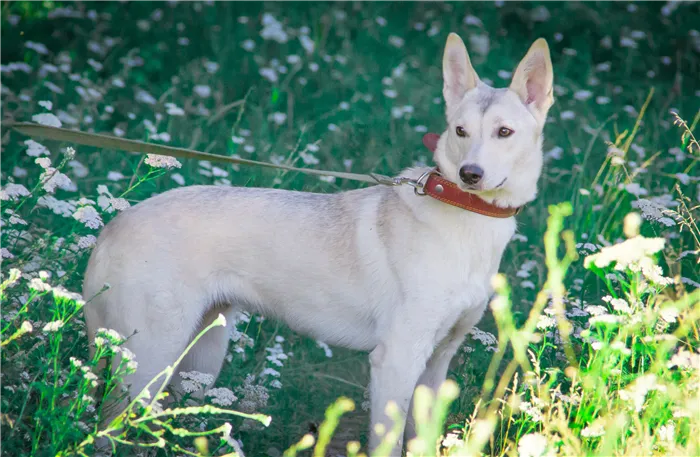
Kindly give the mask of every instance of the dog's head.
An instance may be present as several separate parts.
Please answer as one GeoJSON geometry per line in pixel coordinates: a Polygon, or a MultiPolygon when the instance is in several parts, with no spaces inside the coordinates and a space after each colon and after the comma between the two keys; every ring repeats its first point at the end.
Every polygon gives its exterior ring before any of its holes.
{"type": "Polygon", "coordinates": [[[553,74],[548,45],[544,39],[537,39],[515,70],[511,84],[508,88],[497,89],[489,86],[481,81],[472,66],[465,45],[459,36],[453,33],[448,38],[443,58],[444,95],[448,127],[441,137],[435,152],[435,160],[446,178],[458,184],[462,190],[475,193],[501,206],[519,206],[534,199],[542,166],[542,133],[548,110],[552,104],[553,74]]]}

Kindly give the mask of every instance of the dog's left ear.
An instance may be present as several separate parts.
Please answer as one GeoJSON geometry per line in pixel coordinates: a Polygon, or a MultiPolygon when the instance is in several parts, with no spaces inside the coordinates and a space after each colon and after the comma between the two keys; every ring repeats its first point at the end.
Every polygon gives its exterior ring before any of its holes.
{"type": "Polygon", "coordinates": [[[528,52],[516,68],[511,84],[509,88],[517,94],[525,105],[531,110],[541,124],[545,121],[547,113],[553,102],[553,71],[548,44],[542,37],[533,43],[528,52]]]}

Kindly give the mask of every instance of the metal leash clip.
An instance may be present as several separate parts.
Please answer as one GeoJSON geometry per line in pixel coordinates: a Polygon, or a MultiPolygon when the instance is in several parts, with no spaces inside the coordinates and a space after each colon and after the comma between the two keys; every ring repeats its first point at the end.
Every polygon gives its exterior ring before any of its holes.
{"type": "Polygon", "coordinates": [[[424,196],[427,194],[424,190],[425,182],[430,175],[435,174],[439,174],[438,167],[434,167],[422,174],[419,178],[415,180],[411,180],[411,182],[406,183],[414,188],[414,193],[419,196],[424,196]]]}
{"type": "Polygon", "coordinates": [[[433,167],[422,174],[419,178],[415,179],[402,176],[392,177],[394,178],[374,174],[370,175],[380,184],[395,186],[408,185],[414,188],[415,195],[423,196],[426,195],[423,191],[425,185],[425,181],[428,176],[435,173],[439,173],[438,169],[437,167],[433,167]]]}

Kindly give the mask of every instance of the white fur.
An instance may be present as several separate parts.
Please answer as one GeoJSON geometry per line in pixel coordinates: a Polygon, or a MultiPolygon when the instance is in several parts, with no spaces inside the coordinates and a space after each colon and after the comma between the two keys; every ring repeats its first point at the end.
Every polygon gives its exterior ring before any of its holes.
{"type": "MultiPolygon", "coordinates": [[[[134,395],[154,376],[175,360],[192,338],[220,312],[231,316],[237,309],[279,318],[294,329],[328,343],[371,352],[371,423],[392,426],[383,409],[391,399],[407,414],[413,392],[419,383],[436,389],[445,379],[449,362],[468,331],[481,317],[491,294],[490,279],[498,270],[501,256],[516,227],[515,218],[497,219],[475,214],[414,193],[411,187],[373,187],[336,194],[315,194],[266,189],[195,186],[165,192],[124,211],[102,231],[85,276],[84,297],[91,298],[108,282],[112,287],[84,307],[91,339],[100,326],[132,336],[126,344],[136,355],[140,369],[127,380],[134,395]]],[[[516,90],[489,88],[476,77],[461,39],[451,33],[444,59],[448,128],[438,143],[435,158],[446,178],[459,183],[458,168],[466,162],[479,164],[485,171],[482,197],[503,206],[520,206],[534,199],[542,163],[541,134],[548,101],[536,100],[536,107],[528,106],[516,90]],[[494,138],[493,132],[505,124],[516,132],[507,139],[494,138]],[[455,134],[457,124],[469,132],[467,139],[455,134]],[[506,177],[503,187],[491,188],[506,177]]],[[[177,371],[195,370],[218,375],[228,347],[227,331],[218,327],[203,338],[177,371]]],[[[541,72],[522,72],[513,79],[518,88],[527,87],[527,78],[540,77],[541,72]]],[[[551,84],[551,62],[544,70],[544,84],[551,84]]],[[[405,175],[417,177],[424,169],[405,170],[405,175]]],[[[371,433],[370,448],[376,447],[380,437],[371,433]]],[[[545,54],[537,41],[538,63],[545,54]]],[[[411,420],[405,434],[412,436],[411,420]]]]}

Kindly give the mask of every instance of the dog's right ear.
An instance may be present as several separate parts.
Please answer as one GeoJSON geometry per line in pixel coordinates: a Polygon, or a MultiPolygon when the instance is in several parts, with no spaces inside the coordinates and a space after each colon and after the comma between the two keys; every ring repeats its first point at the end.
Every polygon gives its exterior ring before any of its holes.
{"type": "Polygon", "coordinates": [[[461,102],[464,96],[467,91],[476,87],[479,81],[478,76],[473,68],[464,43],[460,37],[454,33],[450,33],[448,37],[443,57],[443,76],[444,80],[443,93],[448,113],[452,112],[457,105],[461,102]]]}

